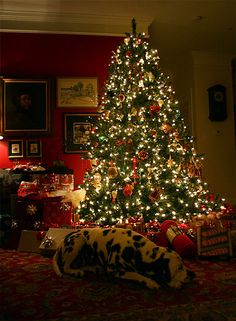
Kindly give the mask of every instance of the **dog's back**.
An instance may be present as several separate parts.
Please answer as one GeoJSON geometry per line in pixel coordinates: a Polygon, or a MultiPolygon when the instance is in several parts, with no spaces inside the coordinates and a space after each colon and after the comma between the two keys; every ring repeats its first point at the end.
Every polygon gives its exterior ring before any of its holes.
{"type": "Polygon", "coordinates": [[[187,270],[184,266],[182,260],[177,253],[167,248],[159,247],[154,243],[140,234],[132,230],[120,228],[85,228],[71,233],[65,237],[63,241],[57,250],[54,259],[54,269],[58,275],[67,274],[78,276],[83,276],[85,271],[91,271],[95,272],[102,268],[104,272],[115,277],[137,281],[143,283],[150,288],[159,288],[159,286],[164,286],[179,287],[189,279],[189,274],[187,270]]]}

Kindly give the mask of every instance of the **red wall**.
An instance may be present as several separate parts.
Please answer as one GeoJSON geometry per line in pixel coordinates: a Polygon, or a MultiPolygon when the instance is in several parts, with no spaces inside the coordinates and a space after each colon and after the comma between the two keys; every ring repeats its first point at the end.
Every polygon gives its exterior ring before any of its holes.
{"type": "MultiPolygon", "coordinates": [[[[13,78],[50,78],[54,83],[57,77],[98,77],[99,87],[99,93],[101,96],[104,83],[108,75],[108,67],[112,53],[123,40],[121,37],[101,36],[75,35],[47,34],[9,33],[0,33],[0,75],[4,77],[13,78]]],[[[63,112],[68,112],[95,111],[94,109],[76,108],[70,109],[56,108],[55,103],[55,87],[52,96],[52,136],[48,137],[39,137],[42,141],[42,159],[35,159],[34,162],[45,162],[48,166],[52,166],[52,162],[57,159],[63,160],[66,166],[74,170],[75,178],[75,186],[82,183],[84,172],[89,166],[89,162],[81,159],[81,155],[77,154],[64,154],[63,147],[63,112]]],[[[14,165],[13,161],[8,159],[7,137],[0,141],[0,168],[12,168],[14,165]]],[[[26,159],[19,159],[21,164],[25,164],[30,160],[26,159]]]]}

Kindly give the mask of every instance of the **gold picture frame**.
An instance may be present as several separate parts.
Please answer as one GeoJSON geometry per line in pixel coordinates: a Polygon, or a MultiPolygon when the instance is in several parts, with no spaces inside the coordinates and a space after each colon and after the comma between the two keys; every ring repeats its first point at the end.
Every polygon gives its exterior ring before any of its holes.
{"type": "Polygon", "coordinates": [[[23,149],[23,140],[20,140],[17,139],[13,140],[8,140],[8,158],[10,159],[19,158],[23,158],[24,154],[23,149]]]}
{"type": "Polygon", "coordinates": [[[2,133],[6,136],[43,136],[49,135],[51,132],[51,125],[50,86],[50,79],[13,79],[3,78],[1,81],[1,102],[0,106],[1,112],[1,120],[0,125],[2,133]]]}
{"type": "Polygon", "coordinates": [[[86,147],[89,137],[90,132],[93,125],[96,121],[98,117],[98,113],[82,113],[78,114],[66,113],[64,115],[64,144],[65,150],[64,148],[65,153],[87,153],[87,147],[86,147]]]}
{"type": "Polygon", "coordinates": [[[26,156],[30,158],[35,157],[42,157],[42,141],[40,140],[27,140],[26,143],[26,156]]]}
{"type": "Polygon", "coordinates": [[[62,78],[57,78],[57,108],[65,108],[86,107],[98,107],[98,78],[94,77],[66,77],[62,78]]]}

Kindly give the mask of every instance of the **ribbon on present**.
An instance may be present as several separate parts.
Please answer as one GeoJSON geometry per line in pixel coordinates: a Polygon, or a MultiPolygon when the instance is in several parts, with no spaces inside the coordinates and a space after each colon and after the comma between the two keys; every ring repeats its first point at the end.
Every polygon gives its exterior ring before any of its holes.
{"type": "Polygon", "coordinates": [[[38,231],[38,233],[36,235],[36,239],[42,241],[44,239],[46,232],[44,231],[38,231]]]}
{"type": "Polygon", "coordinates": [[[54,243],[54,239],[50,236],[45,236],[41,244],[43,246],[46,248],[48,248],[52,247],[53,243],[54,243]]]}
{"type": "Polygon", "coordinates": [[[47,231],[45,230],[49,230],[49,228],[59,228],[60,226],[59,224],[53,223],[49,223],[41,222],[41,225],[37,227],[39,228],[39,227],[44,230],[47,231]]]}
{"type": "Polygon", "coordinates": [[[96,223],[91,221],[80,220],[76,222],[71,223],[73,224],[71,225],[74,226],[76,228],[86,228],[99,227],[99,224],[96,223]]]}
{"type": "Polygon", "coordinates": [[[136,216],[134,217],[129,217],[127,220],[127,225],[133,230],[139,233],[143,233],[145,230],[145,226],[144,221],[142,216],[136,216]]]}

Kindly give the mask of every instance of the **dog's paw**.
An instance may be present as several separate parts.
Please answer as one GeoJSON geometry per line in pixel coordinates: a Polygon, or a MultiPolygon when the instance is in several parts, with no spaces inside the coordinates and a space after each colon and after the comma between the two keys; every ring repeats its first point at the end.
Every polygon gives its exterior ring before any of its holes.
{"type": "Polygon", "coordinates": [[[75,277],[83,277],[85,273],[83,270],[66,269],[65,269],[64,268],[64,273],[75,277]]]}
{"type": "Polygon", "coordinates": [[[148,279],[145,281],[145,286],[151,289],[156,290],[160,288],[160,285],[155,282],[154,280],[148,279]]]}

